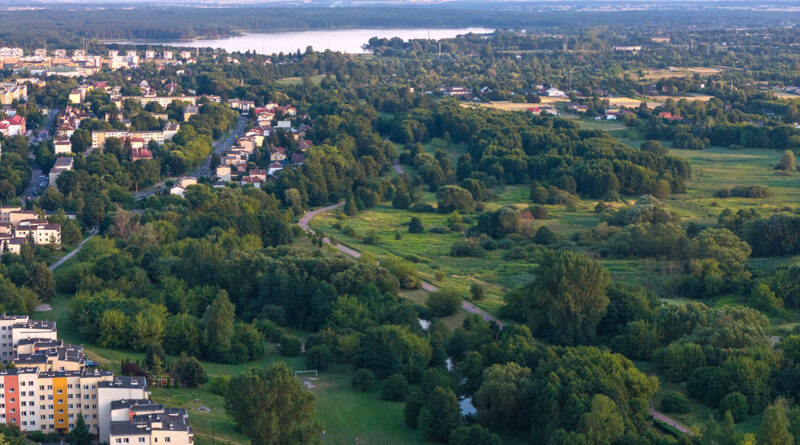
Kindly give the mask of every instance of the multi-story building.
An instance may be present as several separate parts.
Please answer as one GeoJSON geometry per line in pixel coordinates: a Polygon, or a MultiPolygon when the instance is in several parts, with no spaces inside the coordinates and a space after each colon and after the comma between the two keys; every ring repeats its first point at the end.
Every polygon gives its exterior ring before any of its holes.
{"type": "Polygon", "coordinates": [[[92,131],[92,149],[101,149],[104,145],[106,138],[116,138],[120,139],[133,138],[140,138],[148,142],[153,140],[160,144],[164,144],[164,131],[136,131],[114,130],[107,130],[103,131],[92,131]]]}
{"type": "Polygon", "coordinates": [[[19,58],[23,57],[24,53],[22,48],[0,47],[0,58],[19,58]]]}
{"type": "Polygon", "coordinates": [[[84,368],[85,358],[81,347],[67,345],[56,338],[55,322],[32,320],[27,316],[1,315],[0,320],[0,347],[4,364],[13,356],[15,369],[0,369],[0,422],[18,427],[22,430],[65,433],[74,428],[79,415],[83,417],[90,433],[100,436],[100,443],[192,444],[193,438],[186,410],[165,408],[150,402],[145,377],[115,377],[111,371],[88,370],[84,368]]]}
{"type": "Polygon", "coordinates": [[[111,425],[112,419],[111,414],[113,402],[123,400],[129,400],[133,399],[137,400],[148,399],[149,394],[146,390],[146,383],[145,378],[141,377],[118,376],[110,380],[98,383],[98,389],[97,393],[99,420],[99,441],[109,443],[109,438],[111,431],[111,425]]]}
{"type": "Polygon", "coordinates": [[[127,400],[114,402],[112,406],[111,417],[111,429],[108,442],[110,445],[125,444],[143,444],[147,445],[166,444],[193,444],[193,432],[189,424],[187,411],[183,409],[167,408],[159,404],[154,404],[147,400],[127,400]]]}
{"type": "Polygon", "coordinates": [[[11,137],[17,135],[24,135],[27,130],[26,125],[26,119],[19,115],[15,115],[8,119],[0,120],[0,132],[7,137],[11,137]]]}
{"type": "Polygon", "coordinates": [[[51,223],[45,220],[32,219],[22,221],[14,227],[14,238],[27,239],[31,237],[35,245],[53,245],[60,248],[61,242],[61,229],[59,224],[51,223]]]}
{"type": "Polygon", "coordinates": [[[0,105],[10,105],[15,100],[19,101],[22,100],[27,100],[27,85],[15,82],[8,83],[4,83],[0,84],[0,105]]]}
{"type": "Polygon", "coordinates": [[[63,154],[71,154],[72,150],[71,142],[69,138],[64,136],[60,136],[53,139],[54,148],[54,152],[56,155],[63,154]]]}

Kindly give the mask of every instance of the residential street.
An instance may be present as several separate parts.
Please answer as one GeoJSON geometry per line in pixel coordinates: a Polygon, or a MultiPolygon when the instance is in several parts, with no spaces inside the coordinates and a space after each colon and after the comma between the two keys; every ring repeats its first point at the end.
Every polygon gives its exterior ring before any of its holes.
{"type": "MultiPolygon", "coordinates": [[[[237,138],[241,137],[244,133],[246,129],[247,118],[239,115],[235,129],[224,139],[217,141],[212,144],[213,149],[213,153],[221,154],[228,150],[235,143],[237,138]]],[[[134,193],[134,199],[140,200],[156,194],[160,192],[166,183],[162,181],[144,190],[134,193]]],[[[211,173],[210,168],[211,153],[206,159],[190,176],[197,178],[211,173]]]]}
{"type": "MultiPolygon", "coordinates": [[[[230,133],[228,137],[213,144],[213,152],[220,155],[232,147],[233,145],[239,137],[243,136],[246,129],[247,117],[240,115],[237,120],[236,128],[230,133]]],[[[197,178],[211,174],[210,167],[211,155],[209,155],[205,161],[201,165],[194,173],[193,176],[197,178]]]]}
{"type": "MultiPolygon", "coordinates": [[[[29,161],[31,164],[31,170],[32,174],[28,186],[24,191],[22,195],[23,202],[35,198],[35,187],[42,181],[39,177],[42,173],[38,166],[35,163],[35,158],[32,152],[29,152],[29,161]]],[[[48,111],[46,119],[42,126],[37,130],[37,134],[43,132],[49,132],[53,125],[56,117],[58,113],[58,109],[52,108],[48,111]]],[[[35,135],[31,135],[27,142],[31,144],[35,138],[35,135]]]]}

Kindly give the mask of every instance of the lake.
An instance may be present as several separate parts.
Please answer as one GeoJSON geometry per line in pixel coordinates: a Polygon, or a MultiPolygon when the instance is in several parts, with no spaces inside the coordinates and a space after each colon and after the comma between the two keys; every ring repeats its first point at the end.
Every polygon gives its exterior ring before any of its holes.
{"type": "Polygon", "coordinates": [[[494,32],[494,29],[475,27],[469,28],[441,29],[363,29],[341,30],[325,30],[247,34],[233,37],[192,41],[178,41],[152,42],[156,44],[183,47],[194,47],[223,49],[229,52],[244,52],[248,50],[267,55],[300,51],[304,53],[307,46],[312,46],[314,50],[319,51],[329,50],[353,54],[369,53],[361,47],[373,37],[386,38],[400,37],[404,40],[415,39],[437,39],[450,38],[469,33],[486,34],[494,32]]]}

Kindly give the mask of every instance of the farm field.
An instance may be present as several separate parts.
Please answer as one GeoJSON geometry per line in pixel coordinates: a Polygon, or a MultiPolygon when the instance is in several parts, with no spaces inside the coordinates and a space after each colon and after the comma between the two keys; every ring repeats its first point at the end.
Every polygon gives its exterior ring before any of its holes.
{"type": "Polygon", "coordinates": [[[656,68],[641,70],[629,70],[626,72],[641,80],[657,80],[667,78],[676,78],[689,77],[697,74],[701,76],[707,76],[719,73],[723,71],[721,68],[713,67],[687,67],[681,68],[675,67],[671,67],[666,69],[656,68]]]}
{"type": "MultiPolygon", "coordinates": [[[[706,102],[711,99],[712,96],[697,94],[696,95],[678,96],[649,96],[641,98],[631,97],[614,97],[606,98],[612,106],[637,107],[645,100],[647,103],[648,107],[652,108],[663,105],[669,98],[678,101],[683,99],[691,101],[698,100],[706,102]]],[[[499,101],[484,103],[462,102],[460,106],[467,107],[482,107],[502,110],[505,111],[524,111],[531,107],[544,106],[554,106],[560,103],[566,103],[571,101],[566,97],[541,97],[541,102],[537,103],[520,103],[508,101],[499,101]]]]}

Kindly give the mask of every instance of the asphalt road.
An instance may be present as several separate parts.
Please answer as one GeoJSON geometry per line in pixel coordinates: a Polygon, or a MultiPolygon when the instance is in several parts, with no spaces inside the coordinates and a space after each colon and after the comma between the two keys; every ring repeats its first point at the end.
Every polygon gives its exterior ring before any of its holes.
{"type": "MultiPolygon", "coordinates": [[[[237,120],[236,128],[230,133],[228,137],[213,144],[213,150],[212,154],[215,153],[220,155],[232,147],[233,145],[239,137],[243,136],[246,129],[247,117],[243,116],[239,116],[237,120]]],[[[195,171],[193,176],[198,178],[210,174],[211,153],[196,171],[195,171]]]]}

